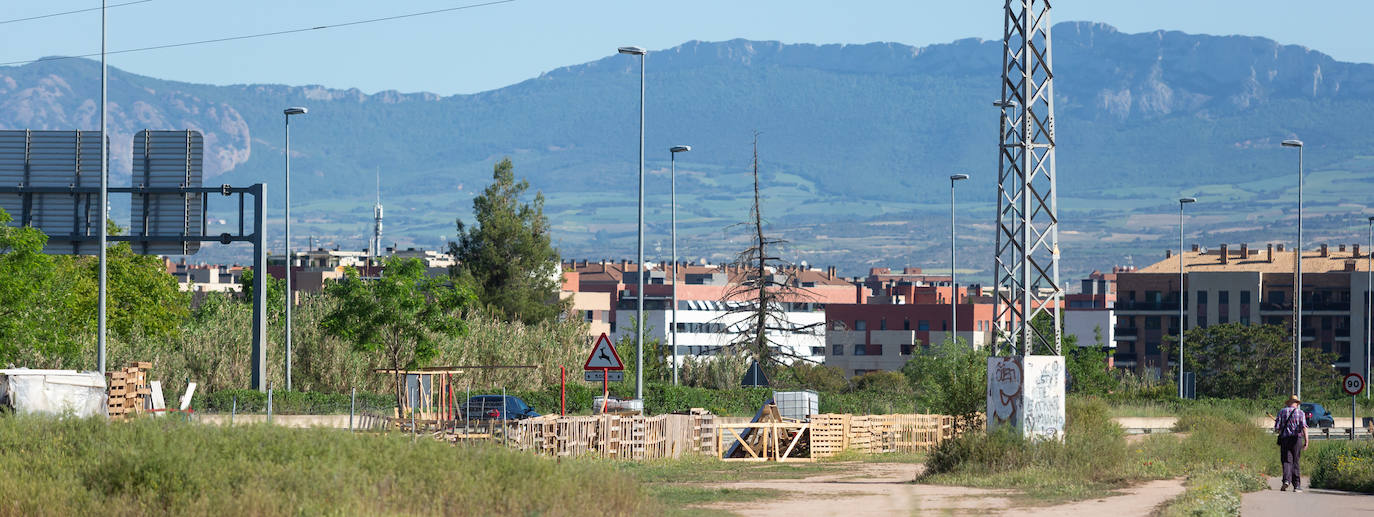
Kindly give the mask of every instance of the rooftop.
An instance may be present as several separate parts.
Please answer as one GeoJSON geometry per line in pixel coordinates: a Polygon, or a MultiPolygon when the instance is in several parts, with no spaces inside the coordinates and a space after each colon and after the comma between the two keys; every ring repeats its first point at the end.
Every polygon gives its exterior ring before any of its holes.
{"type": "MultiPolygon", "coordinates": [[[[1247,256],[1241,256],[1241,246],[1226,246],[1227,263],[1223,263],[1220,249],[1185,251],[1182,258],[1189,272],[1236,272],[1293,273],[1295,268],[1295,251],[1273,249],[1271,261],[1268,247],[1247,249],[1247,256]]],[[[1367,250],[1360,250],[1357,255],[1352,246],[1342,249],[1328,246],[1325,256],[1320,248],[1303,251],[1302,256],[1304,274],[1348,271],[1348,263],[1353,262],[1355,271],[1368,271],[1367,259],[1369,255],[1367,250]]],[[[1137,270],[1136,273],[1179,273],[1179,257],[1175,255],[1137,270]]]]}

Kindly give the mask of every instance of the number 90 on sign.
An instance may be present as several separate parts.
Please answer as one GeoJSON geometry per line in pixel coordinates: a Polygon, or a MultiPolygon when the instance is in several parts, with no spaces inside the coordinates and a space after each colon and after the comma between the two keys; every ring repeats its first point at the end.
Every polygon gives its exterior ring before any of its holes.
{"type": "Polygon", "coordinates": [[[1350,373],[1344,378],[1342,387],[1347,394],[1353,396],[1360,394],[1365,388],[1365,381],[1362,376],[1356,373],[1350,373]]]}

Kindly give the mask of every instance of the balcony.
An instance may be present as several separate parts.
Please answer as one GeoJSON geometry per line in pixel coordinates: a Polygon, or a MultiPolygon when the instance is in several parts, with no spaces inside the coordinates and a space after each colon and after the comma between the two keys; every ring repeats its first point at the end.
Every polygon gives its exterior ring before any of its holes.
{"type": "Polygon", "coordinates": [[[1113,330],[1115,337],[1119,339],[1126,338],[1133,339],[1137,338],[1139,327],[1115,327],[1113,330]]]}
{"type": "Polygon", "coordinates": [[[1172,301],[1153,302],[1139,301],[1117,301],[1115,307],[1118,312],[1125,311],[1177,311],[1179,306],[1177,300],[1172,301]]]}
{"type": "Polygon", "coordinates": [[[1303,305],[1303,312],[1310,312],[1325,311],[1334,312],[1349,312],[1351,307],[1350,302],[1326,301],[1305,301],[1303,305]]]}

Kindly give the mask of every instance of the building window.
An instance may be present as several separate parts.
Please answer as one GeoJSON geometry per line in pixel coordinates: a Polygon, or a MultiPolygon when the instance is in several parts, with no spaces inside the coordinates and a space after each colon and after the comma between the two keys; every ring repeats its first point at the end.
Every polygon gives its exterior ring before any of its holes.
{"type": "Polygon", "coordinates": [[[900,354],[908,356],[913,354],[914,345],[908,344],[904,344],[900,345],[900,354]]]}
{"type": "Polygon", "coordinates": [[[886,319],[887,318],[881,318],[880,321],[880,326],[879,330],[887,330],[886,319]]]}
{"type": "Polygon", "coordinates": [[[844,356],[844,345],[840,344],[833,344],[832,347],[832,354],[830,355],[837,356],[844,356]]]}
{"type": "Polygon", "coordinates": [[[865,320],[855,320],[855,330],[861,331],[866,330],[867,325],[865,320]]]}
{"type": "Polygon", "coordinates": [[[861,356],[866,355],[866,345],[862,344],[855,344],[853,347],[853,355],[857,356],[861,356]]]}
{"type": "Polygon", "coordinates": [[[815,356],[819,356],[824,355],[825,349],[823,346],[813,346],[815,347],[810,347],[811,351],[811,355],[815,356]]]}
{"type": "Polygon", "coordinates": [[[1149,316],[1145,318],[1145,328],[1148,330],[1159,330],[1161,327],[1161,318],[1158,316],[1149,316]]]}
{"type": "Polygon", "coordinates": [[[585,322],[591,322],[595,321],[595,311],[591,310],[585,310],[585,322]]]}
{"type": "Polygon", "coordinates": [[[910,320],[908,318],[904,318],[903,325],[903,330],[909,331],[911,328],[910,320]]]}
{"type": "Polygon", "coordinates": [[[918,331],[926,331],[930,330],[928,320],[918,320],[918,331]]]}
{"type": "Polygon", "coordinates": [[[1243,305],[1247,305],[1251,303],[1251,292],[1247,290],[1243,291],[1240,291],[1240,295],[1239,303],[1243,305]]]}

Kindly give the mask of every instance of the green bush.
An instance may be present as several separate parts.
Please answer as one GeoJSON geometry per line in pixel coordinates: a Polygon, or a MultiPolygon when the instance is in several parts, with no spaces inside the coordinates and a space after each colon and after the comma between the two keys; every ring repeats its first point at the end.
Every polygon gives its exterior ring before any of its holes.
{"type": "Polygon", "coordinates": [[[1316,487],[1370,493],[1374,493],[1374,442],[1366,441],[1353,442],[1332,440],[1321,444],[1317,447],[1311,471],[1311,486],[1316,487]]]}
{"type": "Polygon", "coordinates": [[[912,392],[908,379],[899,372],[889,371],[875,371],[854,377],[850,382],[849,391],[864,391],[878,393],[889,393],[900,394],[912,392]]]}

